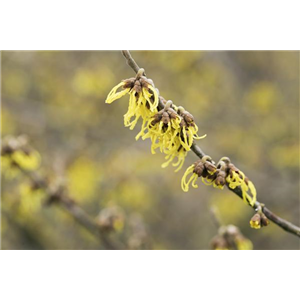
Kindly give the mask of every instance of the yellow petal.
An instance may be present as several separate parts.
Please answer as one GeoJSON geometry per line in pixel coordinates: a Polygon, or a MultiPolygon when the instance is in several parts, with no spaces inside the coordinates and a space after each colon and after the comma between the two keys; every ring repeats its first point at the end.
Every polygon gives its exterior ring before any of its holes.
{"type": "Polygon", "coordinates": [[[151,111],[154,111],[157,107],[159,102],[158,97],[157,91],[150,85],[148,85],[148,89],[150,89],[153,93],[154,97],[154,101],[152,105],[150,103],[150,107],[151,111]]]}
{"type": "Polygon", "coordinates": [[[187,192],[189,188],[187,184],[186,179],[189,174],[193,173],[194,169],[194,165],[190,165],[192,166],[188,167],[183,176],[181,180],[181,187],[183,191],[187,192]]]}
{"type": "Polygon", "coordinates": [[[111,103],[120,98],[126,94],[131,90],[128,88],[120,92],[117,92],[118,88],[119,88],[124,85],[124,82],[121,82],[111,90],[107,97],[106,101],[105,102],[110,104],[111,103]]]}

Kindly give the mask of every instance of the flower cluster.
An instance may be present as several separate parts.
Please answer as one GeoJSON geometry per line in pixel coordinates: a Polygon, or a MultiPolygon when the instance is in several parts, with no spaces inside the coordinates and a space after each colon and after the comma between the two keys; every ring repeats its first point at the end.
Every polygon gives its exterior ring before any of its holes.
{"type": "Polygon", "coordinates": [[[150,138],[152,142],[151,150],[154,155],[155,149],[159,148],[162,153],[166,154],[166,161],[162,166],[163,168],[168,166],[176,157],[179,159],[172,165],[178,168],[174,171],[181,169],[188,151],[190,150],[194,139],[200,139],[206,136],[199,137],[197,134],[198,128],[194,121],[193,116],[181,107],[176,107],[171,100],[166,101],[161,97],[160,97],[165,104],[164,108],[154,115],[148,123],[146,132],[139,132],[143,139],[150,138]]]}
{"type": "MultiPolygon", "coordinates": [[[[139,119],[143,120],[140,132],[136,136],[137,141],[140,137],[144,140],[149,138],[152,142],[151,151],[154,155],[157,149],[165,155],[166,162],[162,164],[163,168],[168,166],[171,162],[177,171],[181,169],[188,151],[190,151],[195,139],[202,139],[207,135],[197,136],[198,128],[192,115],[181,106],[177,107],[171,100],[166,100],[159,95],[159,91],[155,88],[152,80],[147,78],[144,73],[144,69],[140,69],[135,78],[124,80],[111,90],[106,100],[106,103],[111,103],[129,93],[129,105],[127,113],[124,116],[124,124],[131,129],[135,127],[139,119]],[[120,87],[123,91],[118,91],[120,87]]],[[[234,166],[228,157],[222,157],[216,165],[209,156],[204,156],[188,168],[182,178],[181,185],[183,191],[187,192],[190,184],[195,188],[199,187],[195,184],[199,176],[205,185],[212,185],[217,188],[223,189],[226,184],[232,190],[239,188],[241,191],[241,195],[244,201],[253,206],[256,201],[256,190],[252,182],[246,177],[244,173],[234,166]]]]}
{"type": "Polygon", "coordinates": [[[143,120],[143,127],[149,119],[157,112],[158,101],[158,92],[155,88],[153,83],[151,79],[146,78],[143,74],[144,74],[144,69],[140,69],[135,78],[131,78],[124,80],[112,89],[108,95],[105,103],[111,103],[129,93],[129,104],[127,113],[124,116],[124,125],[132,130],[135,126],[140,118],[144,119],[143,120]],[[123,88],[123,90],[118,92],[118,88],[123,88]]]}
{"type": "Polygon", "coordinates": [[[256,201],[256,190],[254,184],[246,177],[244,173],[234,166],[231,162],[229,158],[225,157],[221,158],[215,167],[215,165],[209,156],[205,156],[200,160],[199,160],[192,165],[186,171],[182,178],[181,185],[183,191],[187,192],[189,188],[189,184],[192,183],[192,187],[197,188],[196,181],[198,177],[202,177],[203,183],[207,185],[212,185],[217,188],[223,189],[226,183],[230,189],[236,189],[237,187],[241,188],[243,200],[250,205],[253,206],[256,201]],[[191,174],[192,174],[188,180],[187,177],[191,174]]]}
{"type": "Polygon", "coordinates": [[[192,187],[197,188],[198,186],[195,181],[199,178],[197,177],[202,177],[202,181],[205,178],[211,178],[212,175],[216,173],[216,167],[213,162],[210,156],[204,156],[203,158],[197,161],[187,169],[182,178],[181,182],[181,186],[183,190],[183,191],[187,192],[189,188],[190,182],[192,185],[192,187]],[[189,179],[187,180],[188,175],[189,175],[192,173],[189,179]]]}
{"type": "Polygon", "coordinates": [[[145,77],[143,69],[140,69],[135,78],[131,78],[123,81],[111,90],[105,102],[110,103],[129,93],[129,107],[127,112],[124,116],[124,125],[133,130],[140,117],[143,121],[141,131],[136,136],[137,141],[140,137],[144,140],[148,138],[152,141],[151,151],[154,155],[156,148],[166,155],[165,159],[168,160],[161,167],[167,167],[173,160],[177,158],[177,162],[173,163],[173,166],[177,167],[176,171],[181,169],[188,151],[191,149],[194,139],[200,139],[206,136],[197,136],[198,128],[194,121],[193,116],[182,107],[175,106],[171,100],[166,101],[164,98],[158,95],[158,91],[154,86],[152,80],[145,77]],[[161,103],[162,109],[158,111],[159,103],[161,103]],[[119,87],[123,87],[123,91],[118,92],[119,87]]]}

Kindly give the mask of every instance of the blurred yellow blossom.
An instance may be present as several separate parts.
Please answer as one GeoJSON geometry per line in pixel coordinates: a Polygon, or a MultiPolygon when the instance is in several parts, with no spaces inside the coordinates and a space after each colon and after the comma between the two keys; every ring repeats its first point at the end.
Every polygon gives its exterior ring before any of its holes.
{"type": "Polygon", "coordinates": [[[92,160],[85,156],[81,156],[74,161],[70,166],[67,171],[68,184],[70,195],[79,199],[83,201],[87,200],[91,201],[95,195],[96,189],[99,185],[99,181],[100,177],[102,171],[92,160]]]}

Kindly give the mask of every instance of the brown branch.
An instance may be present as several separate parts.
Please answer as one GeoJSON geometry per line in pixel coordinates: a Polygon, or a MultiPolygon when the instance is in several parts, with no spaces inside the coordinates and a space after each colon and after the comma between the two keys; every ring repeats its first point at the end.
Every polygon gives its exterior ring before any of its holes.
{"type": "Polygon", "coordinates": [[[89,216],[76,202],[69,198],[62,198],[58,203],[62,204],[65,210],[79,223],[94,235],[100,239],[103,244],[105,248],[105,249],[110,250],[122,249],[123,247],[114,243],[110,240],[105,232],[104,233],[102,229],[94,220],[94,219],[89,216]]]}
{"type": "Polygon", "coordinates": [[[65,188],[61,186],[54,188],[50,186],[46,178],[42,178],[38,172],[34,171],[30,172],[18,167],[21,172],[25,175],[31,180],[32,186],[39,188],[44,189],[46,193],[46,200],[45,205],[49,205],[56,204],[61,206],[67,212],[80,224],[99,239],[103,245],[105,249],[110,250],[124,249],[126,247],[120,243],[112,242],[108,237],[107,232],[91,217],[77,204],[75,200],[71,199],[66,192],[65,188]]]}
{"type": "MultiPolygon", "coordinates": [[[[281,218],[268,209],[267,207],[260,203],[257,200],[253,208],[256,209],[260,206],[262,206],[262,210],[263,212],[267,217],[267,218],[280,227],[286,231],[299,237],[300,237],[300,228],[297,226],[281,218]]],[[[137,73],[139,69],[139,67],[132,57],[129,51],[127,50],[122,50],[122,54],[123,54],[126,60],[128,65],[137,73]]],[[[191,148],[191,149],[195,154],[197,156],[201,159],[205,154],[199,146],[194,143],[193,144],[191,148]]],[[[229,188],[228,184],[227,187],[234,193],[238,196],[243,199],[242,192],[240,188],[238,187],[234,189],[229,188]]],[[[164,104],[160,101],[158,106],[159,110],[164,108],[164,104]]]]}
{"type": "Polygon", "coordinates": [[[125,50],[122,50],[122,53],[126,59],[127,64],[137,73],[138,72],[140,68],[134,60],[131,55],[129,51],[125,50]]]}

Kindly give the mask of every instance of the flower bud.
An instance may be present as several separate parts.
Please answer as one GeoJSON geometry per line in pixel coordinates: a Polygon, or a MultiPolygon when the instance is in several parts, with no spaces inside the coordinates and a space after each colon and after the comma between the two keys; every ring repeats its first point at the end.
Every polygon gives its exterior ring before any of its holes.
{"type": "Polygon", "coordinates": [[[162,114],[158,113],[154,115],[152,120],[151,123],[152,127],[153,126],[159,122],[160,122],[161,118],[162,118],[162,114]]]}
{"type": "Polygon", "coordinates": [[[225,179],[226,177],[226,173],[223,171],[219,170],[217,174],[217,176],[215,180],[215,184],[218,186],[224,186],[226,181],[225,179]]]}
{"type": "Polygon", "coordinates": [[[210,162],[208,161],[207,160],[204,164],[205,168],[206,168],[209,174],[212,174],[216,172],[216,166],[210,162]]]}
{"type": "Polygon", "coordinates": [[[130,79],[123,80],[123,88],[126,89],[128,88],[131,89],[134,87],[135,82],[135,78],[128,78],[130,79]]]}
{"type": "Polygon", "coordinates": [[[168,113],[164,111],[162,115],[162,121],[164,124],[168,124],[170,122],[170,118],[168,113]]]}
{"type": "Polygon", "coordinates": [[[183,114],[184,119],[188,125],[189,124],[194,123],[194,119],[193,115],[192,115],[188,112],[186,110],[183,114]]]}
{"type": "Polygon", "coordinates": [[[170,118],[171,118],[175,119],[178,115],[175,111],[174,109],[170,108],[167,110],[168,115],[169,113],[170,118]]]}
{"type": "Polygon", "coordinates": [[[134,90],[138,93],[140,93],[142,90],[142,85],[140,81],[138,80],[136,80],[134,84],[134,90]]]}
{"type": "Polygon", "coordinates": [[[197,177],[201,177],[203,173],[205,167],[204,166],[203,162],[200,160],[195,163],[194,173],[195,173],[199,176],[197,177]]]}
{"type": "Polygon", "coordinates": [[[268,218],[265,216],[266,215],[262,213],[261,216],[261,226],[263,227],[264,226],[268,226],[269,222],[268,218]]]}
{"type": "Polygon", "coordinates": [[[250,222],[250,226],[255,229],[260,229],[261,227],[261,215],[260,213],[256,213],[251,219],[250,222]]]}

